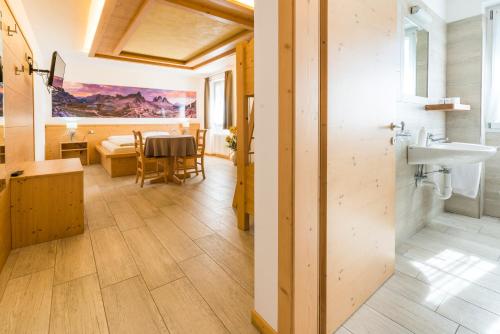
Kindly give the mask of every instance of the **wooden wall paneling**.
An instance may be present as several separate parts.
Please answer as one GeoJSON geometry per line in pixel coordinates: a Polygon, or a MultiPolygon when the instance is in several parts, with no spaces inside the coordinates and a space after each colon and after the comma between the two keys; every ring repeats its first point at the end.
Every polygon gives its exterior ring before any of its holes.
{"type": "MultiPolygon", "coordinates": [[[[132,130],[149,131],[164,131],[182,133],[183,129],[181,124],[79,124],[75,138],[75,140],[83,140],[84,138],[88,141],[89,159],[91,164],[98,163],[100,158],[99,154],[96,150],[96,145],[98,145],[112,135],[132,135],[132,130]],[[89,131],[94,131],[94,134],[88,134],[89,131]]],[[[59,159],[59,148],[60,142],[65,142],[69,140],[66,128],[66,125],[58,124],[47,124],[45,128],[46,132],[46,144],[45,151],[47,160],[55,159],[59,159]]],[[[189,133],[196,136],[196,131],[201,126],[197,123],[190,123],[189,133]]]]}
{"type": "Polygon", "coordinates": [[[0,9],[2,16],[2,38],[3,52],[2,56],[4,92],[4,123],[0,132],[1,143],[7,147],[6,152],[6,164],[0,166],[0,271],[12,249],[12,234],[10,200],[11,194],[10,187],[9,172],[14,169],[18,163],[34,159],[33,86],[33,79],[28,73],[27,56],[32,57],[32,52],[6,1],[2,0],[0,4],[0,9]],[[24,72],[15,73],[16,65],[20,70],[24,65],[24,72]]]}
{"type": "MultiPolygon", "coordinates": [[[[9,94],[4,94],[5,116],[5,126],[8,127],[33,126],[33,105],[34,101],[32,96],[28,96],[19,92],[20,90],[16,89],[6,85],[4,88],[9,94]]],[[[4,76],[8,79],[7,75],[4,76]]],[[[21,88],[20,86],[15,88],[21,88]]],[[[29,86],[25,88],[29,88],[29,86]]]]}
{"type": "Polygon", "coordinates": [[[294,74],[294,48],[295,0],[278,0],[278,13],[279,75],[279,105],[278,172],[278,289],[278,333],[285,334],[292,334],[294,322],[294,97],[295,93],[294,74]]]}
{"type": "Polygon", "coordinates": [[[15,170],[19,164],[25,161],[30,161],[34,160],[34,142],[33,137],[34,129],[32,125],[27,126],[9,127],[5,129],[6,162],[9,170],[15,170]]]}
{"type": "Polygon", "coordinates": [[[33,85],[33,77],[29,75],[27,58],[32,56],[32,51],[6,2],[2,0],[1,4],[2,16],[3,64],[4,68],[3,72],[4,78],[4,106],[5,130],[6,158],[8,169],[16,169],[15,165],[24,161],[29,161],[34,159],[34,122],[33,85]],[[16,30],[16,32],[9,32],[9,26],[11,30],[16,30]],[[16,66],[19,71],[16,73],[16,66]],[[24,71],[20,70],[24,67],[24,71]]]}
{"type": "Polygon", "coordinates": [[[327,144],[328,174],[327,194],[326,297],[327,333],[335,332],[394,272],[395,247],[395,155],[391,140],[393,135],[388,126],[394,121],[399,81],[399,53],[397,31],[397,0],[371,0],[369,7],[364,0],[328,0],[328,26],[328,140],[327,144]]]}
{"type": "Polygon", "coordinates": [[[0,166],[0,179],[7,181],[4,188],[0,190],[0,272],[3,267],[10,253],[11,249],[11,233],[10,210],[10,194],[8,180],[5,171],[5,165],[0,166]]]}
{"type": "Polygon", "coordinates": [[[320,39],[319,0],[295,0],[295,11],[301,15],[295,15],[294,74],[294,90],[295,94],[294,117],[294,169],[293,174],[294,186],[294,333],[318,333],[319,327],[319,266],[319,169],[319,76],[320,39]]]}

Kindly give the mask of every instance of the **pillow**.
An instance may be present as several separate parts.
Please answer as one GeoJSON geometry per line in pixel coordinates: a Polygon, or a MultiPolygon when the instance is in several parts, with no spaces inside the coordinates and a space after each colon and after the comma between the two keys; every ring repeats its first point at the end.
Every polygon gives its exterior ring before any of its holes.
{"type": "Polygon", "coordinates": [[[108,137],[108,141],[118,146],[133,146],[134,144],[134,139],[133,135],[118,135],[116,136],[110,136],[108,137]]]}

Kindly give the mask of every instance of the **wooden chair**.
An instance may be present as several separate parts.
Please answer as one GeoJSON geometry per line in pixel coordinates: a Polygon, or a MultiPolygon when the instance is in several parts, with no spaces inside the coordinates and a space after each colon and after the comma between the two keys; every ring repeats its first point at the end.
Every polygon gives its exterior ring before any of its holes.
{"type": "MultiPolygon", "coordinates": [[[[145,157],[144,150],[144,144],[142,134],[140,131],[133,131],[134,137],[134,143],[137,161],[136,178],[135,182],[138,183],[139,178],[141,182],[140,185],[142,189],[145,179],[160,178],[160,169],[159,171],[160,162],[163,162],[163,170],[166,174],[166,163],[165,159],[155,158],[149,158],[145,157]],[[155,171],[148,171],[148,166],[152,166],[153,164],[157,167],[155,171]]],[[[167,178],[164,174],[165,182],[167,182],[167,178]]]]}
{"type": "Polygon", "coordinates": [[[176,163],[176,172],[182,172],[183,178],[183,184],[187,177],[188,173],[195,172],[197,177],[201,171],[204,180],[206,178],[205,173],[205,168],[204,161],[206,142],[206,137],[207,129],[198,129],[196,134],[196,138],[197,151],[195,155],[183,157],[178,157],[176,163]],[[188,163],[192,162],[192,164],[188,163]]]}

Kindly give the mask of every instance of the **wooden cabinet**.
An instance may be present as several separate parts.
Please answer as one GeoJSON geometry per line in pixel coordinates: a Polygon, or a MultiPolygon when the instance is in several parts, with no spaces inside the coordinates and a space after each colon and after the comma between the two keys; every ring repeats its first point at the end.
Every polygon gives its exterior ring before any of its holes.
{"type": "Polygon", "coordinates": [[[73,141],[71,142],[64,142],[60,143],[60,159],[76,158],[80,158],[82,165],[89,165],[89,159],[88,142],[84,141],[73,141]]]}
{"type": "Polygon", "coordinates": [[[11,203],[12,241],[13,248],[17,248],[83,233],[84,229],[83,169],[80,160],[76,159],[53,160],[37,162],[26,162],[21,166],[24,173],[18,177],[12,177],[10,181],[11,203]]]}

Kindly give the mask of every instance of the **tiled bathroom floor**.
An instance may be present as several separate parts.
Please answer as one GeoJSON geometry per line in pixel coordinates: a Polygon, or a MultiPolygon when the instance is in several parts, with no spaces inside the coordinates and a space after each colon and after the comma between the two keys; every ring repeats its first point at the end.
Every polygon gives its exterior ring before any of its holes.
{"type": "Polygon", "coordinates": [[[500,219],[485,217],[481,220],[450,214],[443,214],[433,220],[431,224],[397,248],[396,274],[356,313],[345,324],[337,333],[342,334],[387,334],[391,333],[454,334],[480,333],[481,334],[500,334],[500,219]]]}

